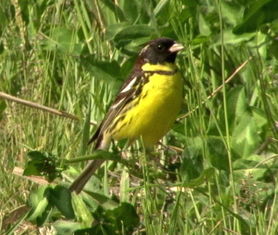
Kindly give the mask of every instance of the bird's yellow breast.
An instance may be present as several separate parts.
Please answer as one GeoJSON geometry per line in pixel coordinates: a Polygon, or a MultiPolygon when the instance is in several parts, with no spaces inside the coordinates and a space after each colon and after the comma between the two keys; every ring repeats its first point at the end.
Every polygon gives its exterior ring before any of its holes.
{"type": "Polygon", "coordinates": [[[166,71],[169,73],[150,73],[149,80],[143,87],[140,95],[133,101],[134,106],[127,111],[123,123],[119,123],[117,127],[118,131],[113,134],[112,138],[119,139],[127,138],[133,140],[142,137],[144,143],[147,147],[155,144],[168,132],[180,111],[183,98],[183,83],[182,78],[179,72],[177,72],[177,68],[174,64],[152,65],[147,63],[141,68],[145,71],[166,71]]]}

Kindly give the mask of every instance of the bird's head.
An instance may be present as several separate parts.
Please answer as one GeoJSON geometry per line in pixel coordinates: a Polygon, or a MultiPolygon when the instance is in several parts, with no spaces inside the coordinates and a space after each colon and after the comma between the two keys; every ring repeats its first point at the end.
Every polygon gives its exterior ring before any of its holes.
{"type": "Polygon", "coordinates": [[[162,64],[166,62],[170,63],[174,63],[177,53],[184,48],[182,45],[169,38],[159,38],[149,42],[141,51],[139,55],[139,58],[145,62],[153,64],[158,64],[158,63],[162,64]]]}

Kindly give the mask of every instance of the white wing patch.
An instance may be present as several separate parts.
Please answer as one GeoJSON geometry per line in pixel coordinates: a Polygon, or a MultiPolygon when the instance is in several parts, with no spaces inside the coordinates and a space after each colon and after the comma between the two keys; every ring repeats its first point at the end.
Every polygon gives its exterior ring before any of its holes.
{"type": "Polygon", "coordinates": [[[134,77],[123,90],[120,91],[120,93],[124,93],[132,89],[134,84],[135,84],[135,83],[137,79],[137,77],[134,77]]]}
{"type": "Polygon", "coordinates": [[[116,103],[111,106],[111,109],[116,109],[125,99],[125,97],[123,98],[116,103]]]}

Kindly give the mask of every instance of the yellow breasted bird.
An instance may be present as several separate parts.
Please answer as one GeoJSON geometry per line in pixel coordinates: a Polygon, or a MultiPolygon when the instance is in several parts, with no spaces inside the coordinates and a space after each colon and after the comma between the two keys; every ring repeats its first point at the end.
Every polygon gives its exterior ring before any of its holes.
{"type": "MultiPolygon", "coordinates": [[[[146,148],[150,148],[154,145],[168,132],[175,120],[181,108],[183,97],[183,81],[181,76],[175,63],[176,56],[179,51],[183,49],[182,45],[169,38],[159,38],[149,42],[141,51],[129,77],[123,85],[100,125],[90,141],[95,143],[95,149],[107,149],[112,139],[116,140],[127,139],[131,142],[141,137],[146,148]]],[[[89,162],[87,166],[75,181],[70,185],[70,190],[79,193],[96,170],[103,162],[103,160],[94,160],[89,162]]]]}

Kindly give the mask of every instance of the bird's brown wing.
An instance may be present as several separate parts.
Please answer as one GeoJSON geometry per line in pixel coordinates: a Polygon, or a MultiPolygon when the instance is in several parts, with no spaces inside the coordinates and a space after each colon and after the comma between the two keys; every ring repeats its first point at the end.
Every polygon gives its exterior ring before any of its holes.
{"type": "Polygon", "coordinates": [[[102,140],[104,131],[112,124],[115,119],[121,112],[126,105],[137,96],[139,92],[140,93],[145,80],[144,72],[140,71],[139,71],[132,73],[132,75],[123,85],[114,101],[110,107],[105,117],[96,131],[92,137],[89,142],[89,144],[95,141],[96,141],[95,148],[96,150],[100,147],[102,140]]]}

